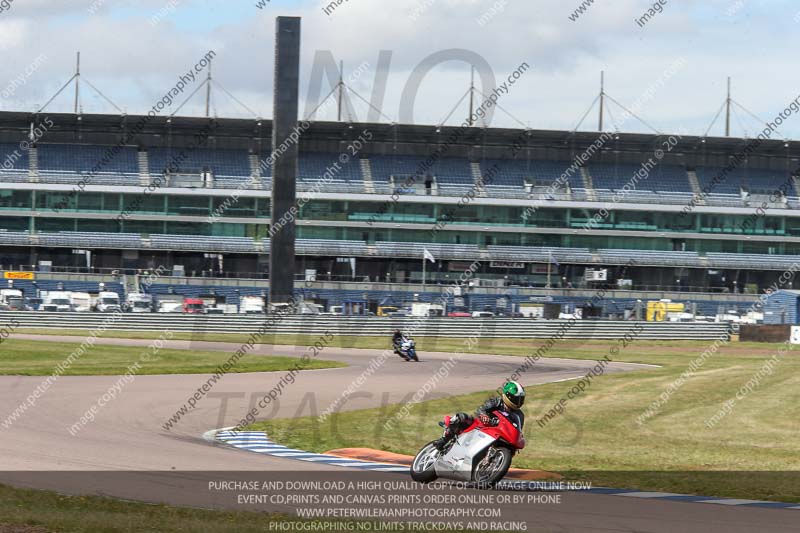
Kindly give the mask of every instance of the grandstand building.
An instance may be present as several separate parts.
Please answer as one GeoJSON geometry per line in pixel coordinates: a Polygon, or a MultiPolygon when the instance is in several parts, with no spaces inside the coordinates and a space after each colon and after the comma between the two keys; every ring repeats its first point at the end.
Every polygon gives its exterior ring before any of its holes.
{"type": "MultiPolygon", "coordinates": [[[[475,260],[482,261],[476,277],[524,287],[586,287],[586,269],[607,272],[589,285],[615,285],[623,278],[631,289],[669,288],[690,291],[758,291],[775,282],[800,256],[800,203],[796,173],[800,151],[795,143],[764,141],[743,162],[731,164],[749,146],[747,139],[630,134],[318,122],[304,123],[299,143],[296,271],[324,279],[418,284],[422,280],[424,249],[437,259],[427,265],[427,284],[452,282],[475,260]]],[[[0,263],[3,269],[32,269],[45,260],[57,267],[85,267],[88,249],[93,271],[133,271],[181,265],[188,276],[267,278],[269,273],[271,123],[263,120],[22,113],[0,112],[0,263]]]]}

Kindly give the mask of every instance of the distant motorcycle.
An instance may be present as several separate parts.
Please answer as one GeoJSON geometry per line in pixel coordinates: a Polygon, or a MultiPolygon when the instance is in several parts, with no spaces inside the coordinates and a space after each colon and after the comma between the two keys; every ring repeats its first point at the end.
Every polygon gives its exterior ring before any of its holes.
{"type": "MultiPolygon", "coordinates": [[[[431,482],[440,477],[460,481],[471,482],[491,485],[500,481],[509,470],[513,456],[525,446],[524,435],[508,412],[495,412],[498,419],[498,426],[485,426],[477,416],[473,423],[454,439],[441,451],[436,448],[433,442],[429,443],[420,450],[414,459],[410,471],[411,476],[414,481],[425,483],[431,482]]],[[[446,427],[450,422],[449,415],[440,425],[446,427]]]]}
{"type": "Polygon", "coordinates": [[[406,361],[413,361],[420,362],[416,351],[415,344],[415,340],[407,338],[400,343],[399,347],[396,347],[395,352],[406,361]]]}

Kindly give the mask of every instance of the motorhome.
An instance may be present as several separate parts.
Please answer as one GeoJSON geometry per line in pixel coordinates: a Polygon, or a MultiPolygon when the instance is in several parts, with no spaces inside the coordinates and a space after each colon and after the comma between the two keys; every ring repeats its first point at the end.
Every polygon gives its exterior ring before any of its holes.
{"type": "Polygon", "coordinates": [[[411,305],[411,315],[417,317],[438,317],[445,316],[445,307],[441,304],[437,304],[425,302],[413,302],[411,305]]]}
{"type": "Polygon", "coordinates": [[[179,313],[183,312],[183,300],[160,300],[158,304],[158,313],[179,313]]]}
{"type": "Polygon", "coordinates": [[[137,313],[147,313],[153,311],[153,298],[151,294],[141,293],[129,293],[126,300],[127,311],[137,313]]]}
{"type": "Polygon", "coordinates": [[[121,309],[119,295],[115,292],[107,291],[103,291],[98,294],[94,308],[97,312],[119,312],[121,309]]]}
{"type": "Polygon", "coordinates": [[[92,310],[93,304],[93,300],[88,292],[80,292],[74,291],[69,293],[72,306],[72,310],[78,312],[88,312],[92,310]]]}
{"type": "Polygon", "coordinates": [[[303,302],[298,305],[297,312],[302,315],[318,315],[322,313],[323,307],[319,304],[308,302],[303,302]]]}
{"type": "Polygon", "coordinates": [[[68,312],[72,310],[72,306],[71,293],[63,291],[42,291],[43,302],[41,308],[41,309],[47,311],[68,312]]]}
{"type": "Polygon", "coordinates": [[[245,314],[264,314],[265,305],[264,298],[257,296],[243,296],[240,301],[239,312],[245,314]]]}

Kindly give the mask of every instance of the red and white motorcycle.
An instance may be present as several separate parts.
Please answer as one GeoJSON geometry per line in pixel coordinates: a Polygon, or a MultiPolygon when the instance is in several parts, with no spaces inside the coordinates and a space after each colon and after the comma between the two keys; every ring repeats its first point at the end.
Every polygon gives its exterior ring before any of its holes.
{"type": "MultiPolygon", "coordinates": [[[[453,480],[486,484],[493,484],[501,480],[509,470],[513,456],[525,447],[525,440],[516,420],[507,411],[497,411],[498,425],[490,426],[483,424],[477,416],[473,423],[455,438],[450,441],[442,451],[438,450],[432,442],[423,447],[415,457],[410,470],[412,480],[426,484],[440,477],[453,480]]],[[[449,415],[444,421],[443,428],[451,424],[449,415]]]]}

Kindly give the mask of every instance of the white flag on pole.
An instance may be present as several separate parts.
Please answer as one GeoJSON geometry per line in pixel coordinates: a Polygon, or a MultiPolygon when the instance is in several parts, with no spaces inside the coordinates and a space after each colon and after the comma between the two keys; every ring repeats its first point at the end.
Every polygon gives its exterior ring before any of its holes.
{"type": "Polygon", "coordinates": [[[430,262],[435,263],[436,261],[433,255],[426,248],[423,249],[424,258],[425,260],[429,260],[430,262]]]}

